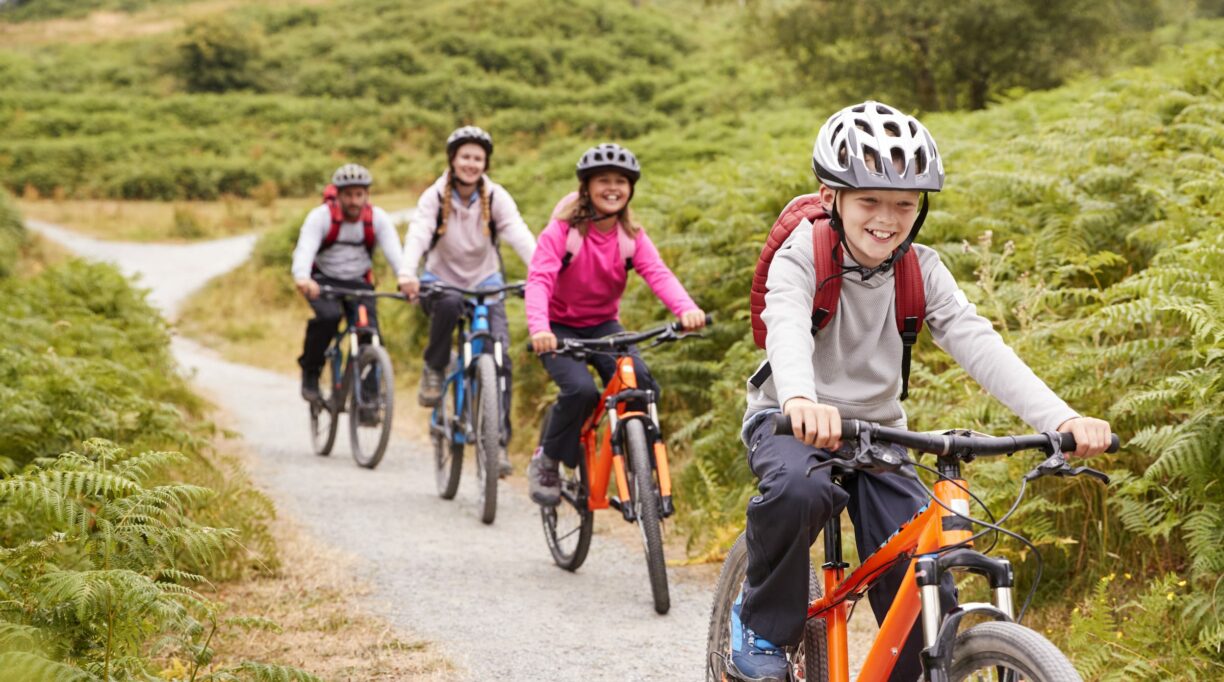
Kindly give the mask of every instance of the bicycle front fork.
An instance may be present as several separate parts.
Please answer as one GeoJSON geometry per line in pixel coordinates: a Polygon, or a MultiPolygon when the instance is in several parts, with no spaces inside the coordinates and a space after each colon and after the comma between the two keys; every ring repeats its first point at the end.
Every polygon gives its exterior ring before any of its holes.
{"type": "Polygon", "coordinates": [[[931,555],[917,558],[914,574],[919,588],[921,603],[921,618],[924,641],[922,656],[925,680],[929,682],[946,682],[951,661],[953,644],[957,635],[960,621],[969,613],[984,615],[996,620],[1011,621],[1015,618],[1013,596],[1014,576],[1010,562],[1005,559],[992,558],[970,549],[958,549],[939,556],[931,555]],[[967,603],[956,605],[944,619],[939,592],[939,587],[944,573],[955,568],[962,569],[986,577],[992,589],[993,603],[967,603]]]}

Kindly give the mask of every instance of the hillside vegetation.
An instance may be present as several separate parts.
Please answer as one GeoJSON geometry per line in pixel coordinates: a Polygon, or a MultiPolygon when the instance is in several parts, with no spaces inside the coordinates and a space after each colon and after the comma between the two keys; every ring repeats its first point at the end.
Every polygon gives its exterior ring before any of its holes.
{"type": "MultiPolygon", "coordinates": [[[[791,197],[816,188],[809,168],[812,137],[823,118],[841,105],[789,82],[776,51],[761,51],[740,32],[736,8],[509,1],[494,3],[349,2],[287,8],[247,7],[176,33],[99,46],[52,45],[0,52],[0,121],[21,133],[0,141],[0,181],[17,190],[68,196],[183,198],[247,193],[269,181],[281,193],[311,194],[341,158],[368,160],[387,189],[426,182],[442,169],[441,141],[455,123],[471,121],[490,128],[498,141],[492,175],[511,190],[536,232],[573,181],[573,163],[585,147],[607,138],[628,143],[644,163],[634,207],[667,261],[717,323],[704,340],[653,351],[648,358],[664,389],[664,416],[681,464],[681,525],[698,555],[723,549],[742,527],[745,504],[755,490],[738,437],[746,377],[761,358],[747,332],[748,281],[768,225],[791,197]],[[217,36],[238,52],[241,68],[217,75],[182,58],[217,36]]],[[[1121,453],[1093,461],[1114,478],[1109,488],[1077,479],[1040,481],[1010,523],[1040,547],[1046,565],[1035,623],[1068,649],[1087,678],[1105,680],[1216,679],[1224,670],[1218,585],[1224,566],[1224,491],[1219,484],[1219,453],[1224,451],[1224,219],[1224,24],[1199,19],[1149,36],[1154,63],[1042,92],[997,92],[986,111],[924,115],[946,158],[949,185],[935,200],[921,240],[938,249],[968,295],[1034,369],[1078,410],[1109,419],[1128,444],[1121,453]]],[[[250,264],[214,285],[192,323],[237,344],[264,344],[290,359],[299,351],[300,327],[267,332],[265,312],[306,311],[292,293],[287,261],[300,219],[264,235],[250,264]],[[237,292],[259,292],[260,306],[243,301],[237,292]]],[[[927,339],[919,344],[907,407],[913,428],[964,427],[997,432],[1027,430],[927,339]]],[[[519,444],[530,442],[551,388],[544,371],[515,343],[519,444]]],[[[970,464],[971,479],[996,513],[1008,507],[1031,458],[970,464]]],[[[422,317],[397,305],[383,317],[398,365],[413,366],[420,351],[422,317]]],[[[665,316],[650,290],[635,280],[623,306],[626,326],[645,326],[665,316]]],[[[1026,582],[1037,569],[1033,552],[1003,541],[999,550],[1017,563],[1026,582]]],[[[515,339],[525,335],[520,314],[513,314],[515,339]]],[[[512,277],[524,269],[506,253],[512,277]]]]}

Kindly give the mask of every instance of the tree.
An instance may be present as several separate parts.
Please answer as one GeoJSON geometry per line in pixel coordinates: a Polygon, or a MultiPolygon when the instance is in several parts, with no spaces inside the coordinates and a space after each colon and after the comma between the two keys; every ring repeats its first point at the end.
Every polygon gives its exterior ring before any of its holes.
{"type": "Polygon", "coordinates": [[[258,89],[259,79],[258,68],[262,53],[262,37],[258,32],[248,31],[220,14],[194,22],[187,27],[177,47],[174,67],[176,74],[189,92],[225,92],[233,90],[258,89]]]}
{"type": "Polygon", "coordinates": [[[855,3],[815,0],[791,5],[765,18],[765,35],[769,42],[795,58],[800,78],[818,86],[823,97],[850,101],[870,96],[926,111],[964,108],[983,109],[992,97],[1011,88],[1038,89],[1059,85],[1071,72],[1135,31],[1151,29],[1161,19],[1155,0],[1114,0],[1108,3],[1091,0],[965,0],[961,2],[868,0],[855,3]]]}

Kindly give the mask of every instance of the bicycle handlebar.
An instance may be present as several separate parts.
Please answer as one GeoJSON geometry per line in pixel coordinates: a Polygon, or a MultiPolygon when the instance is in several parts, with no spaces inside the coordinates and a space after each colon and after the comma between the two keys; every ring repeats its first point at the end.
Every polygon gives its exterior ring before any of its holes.
{"type": "MultiPolygon", "coordinates": [[[[600,338],[590,339],[567,338],[558,340],[558,348],[553,352],[561,354],[597,351],[609,352],[627,349],[631,346],[646,340],[668,334],[672,336],[660,340],[677,340],[686,336],[682,324],[676,321],[642,332],[621,332],[600,338]]],[[[708,326],[713,324],[713,315],[706,314],[704,323],[708,326]]],[[[535,352],[530,338],[527,342],[527,351],[535,352]]]]}
{"type": "Polygon", "coordinates": [[[431,281],[421,285],[420,295],[424,296],[445,291],[451,291],[466,296],[472,296],[481,299],[503,293],[513,293],[522,296],[526,283],[521,281],[505,284],[499,287],[486,287],[475,289],[466,289],[437,281],[431,281]]]}
{"type": "Polygon", "coordinates": [[[403,300],[407,299],[402,293],[396,292],[380,292],[369,290],[350,289],[325,285],[320,286],[320,296],[329,298],[342,297],[381,298],[393,298],[403,300]]]}
{"type": "MultiPolygon", "coordinates": [[[[873,441],[881,441],[904,446],[922,452],[944,456],[985,455],[997,455],[1010,454],[1024,450],[1037,449],[1053,455],[1052,448],[1057,447],[1060,452],[1074,452],[1077,446],[1074,436],[1070,433],[1052,432],[1041,434],[996,437],[949,434],[928,434],[887,427],[871,422],[854,419],[841,419],[843,438],[854,440],[867,433],[873,441]]],[[[777,414],[774,418],[774,434],[779,435],[793,435],[793,425],[789,415],[777,414]]],[[[1112,433],[1110,445],[1105,452],[1115,453],[1120,446],[1120,438],[1112,433]]]]}

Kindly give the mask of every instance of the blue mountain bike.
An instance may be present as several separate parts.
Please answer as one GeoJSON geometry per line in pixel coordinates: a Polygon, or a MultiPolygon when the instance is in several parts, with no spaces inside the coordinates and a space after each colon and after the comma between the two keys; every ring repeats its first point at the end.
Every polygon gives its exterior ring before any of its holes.
{"type": "Polygon", "coordinates": [[[496,513],[500,452],[508,436],[505,417],[502,413],[502,397],[506,390],[508,378],[504,362],[505,349],[490,330],[488,300],[504,298],[506,293],[523,294],[524,282],[469,290],[434,281],[422,285],[421,296],[453,292],[465,296],[465,309],[461,332],[461,354],[454,358],[447,370],[442,398],[434,408],[430,418],[430,434],[434,450],[437,489],[440,497],[447,500],[455,498],[461,476],[465,445],[475,445],[478,503],[478,512],[483,524],[493,524],[496,513]]]}

